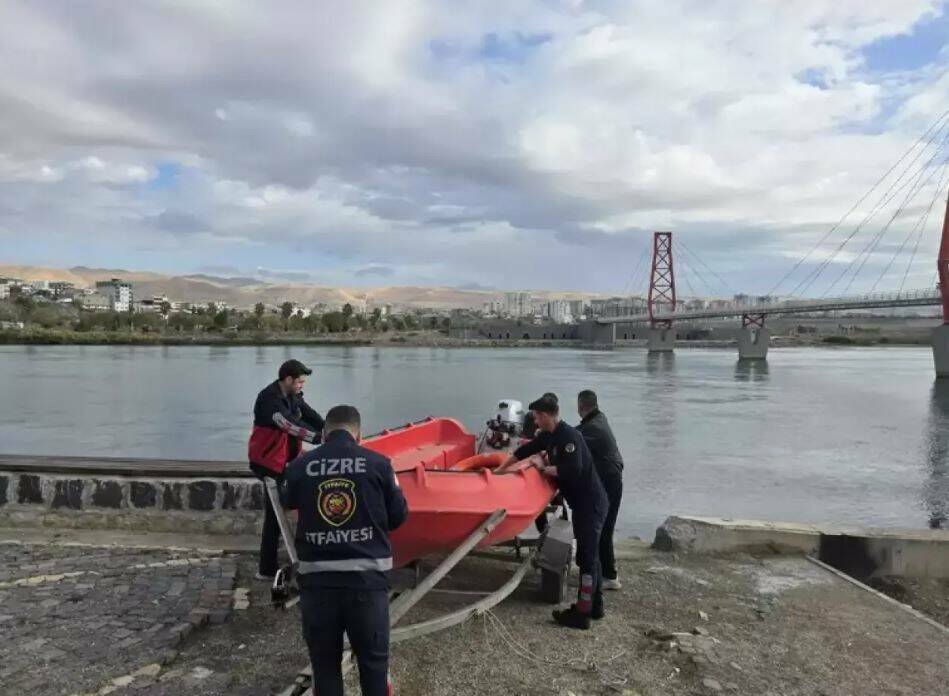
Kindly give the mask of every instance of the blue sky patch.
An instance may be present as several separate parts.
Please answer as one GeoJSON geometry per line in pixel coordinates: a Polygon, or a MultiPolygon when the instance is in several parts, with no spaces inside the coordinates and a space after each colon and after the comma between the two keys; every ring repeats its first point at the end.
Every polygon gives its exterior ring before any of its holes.
{"type": "Polygon", "coordinates": [[[517,33],[506,35],[500,35],[494,32],[483,35],[477,56],[483,60],[519,63],[524,61],[532,50],[552,40],[552,35],[548,33],[540,34],[525,34],[517,33]]]}
{"type": "Polygon", "coordinates": [[[936,61],[949,41],[949,6],[944,4],[942,16],[930,17],[916,24],[910,33],[881,39],[865,47],[862,52],[868,69],[873,72],[888,72],[916,70],[936,61]]]}
{"type": "Polygon", "coordinates": [[[178,163],[170,162],[162,162],[157,167],[158,172],[157,176],[145,185],[148,190],[156,191],[173,189],[177,187],[179,177],[182,171],[182,167],[178,163]]]}

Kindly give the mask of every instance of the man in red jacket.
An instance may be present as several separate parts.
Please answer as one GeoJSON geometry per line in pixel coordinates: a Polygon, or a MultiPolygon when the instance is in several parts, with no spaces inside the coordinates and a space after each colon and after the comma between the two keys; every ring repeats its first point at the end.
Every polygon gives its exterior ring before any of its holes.
{"type": "MultiPolygon", "coordinates": [[[[287,464],[298,456],[301,450],[301,442],[320,443],[324,424],[323,418],[303,400],[303,390],[307,378],[313,372],[299,361],[291,359],[280,365],[277,380],[263,389],[257,397],[254,408],[254,424],[248,447],[250,469],[258,478],[271,477],[281,481],[287,464]]],[[[265,517],[262,532],[257,580],[272,580],[278,568],[279,527],[268,496],[264,495],[265,517]]]]}

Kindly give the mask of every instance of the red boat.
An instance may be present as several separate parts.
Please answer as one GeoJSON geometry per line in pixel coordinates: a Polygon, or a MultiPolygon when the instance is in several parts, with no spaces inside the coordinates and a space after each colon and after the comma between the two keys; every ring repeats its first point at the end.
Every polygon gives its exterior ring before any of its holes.
{"type": "Polygon", "coordinates": [[[409,506],[408,520],[391,535],[396,568],[427,555],[450,552],[465,540],[491,513],[500,508],[507,510],[507,516],[478,546],[485,547],[511,540],[525,531],[545,509],[555,494],[554,483],[524,461],[511,470],[496,474],[489,468],[508,455],[506,451],[476,458],[476,437],[455,420],[446,418],[431,418],[396,429],[384,431],[363,441],[363,445],[390,458],[409,506]]]}

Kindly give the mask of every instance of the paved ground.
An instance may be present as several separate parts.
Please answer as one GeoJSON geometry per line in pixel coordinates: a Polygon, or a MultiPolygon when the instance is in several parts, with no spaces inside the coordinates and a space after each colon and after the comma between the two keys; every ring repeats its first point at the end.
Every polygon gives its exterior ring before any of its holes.
{"type": "Polygon", "coordinates": [[[227,619],[234,598],[235,560],[219,554],[128,549],[0,544],[0,682],[0,694],[41,694],[108,693],[127,681],[129,674],[145,668],[138,678],[139,685],[156,675],[161,664],[175,658],[175,648],[195,628],[209,622],[221,623],[227,619]]]}
{"type": "MultiPolygon", "coordinates": [[[[469,694],[691,696],[721,693],[743,696],[949,696],[949,643],[946,634],[801,558],[693,557],[654,553],[641,548],[620,562],[624,591],[608,594],[608,617],[586,634],[557,628],[549,619],[550,607],[537,601],[537,577],[529,577],[518,591],[489,615],[437,634],[394,646],[392,672],[399,696],[452,696],[469,694]]],[[[158,551],[0,546],[5,573],[0,580],[0,628],[0,693],[105,693],[113,686],[118,694],[237,696],[279,693],[306,662],[297,608],[282,613],[270,608],[268,586],[252,581],[253,557],[158,551]],[[181,639],[176,629],[209,605],[222,619],[237,587],[237,606],[224,624],[206,626],[181,639]],[[85,575],[52,580],[66,568],[85,575]],[[10,586],[11,582],[41,576],[44,580],[10,586]]],[[[460,591],[497,588],[511,572],[511,564],[469,558],[440,587],[460,591]]],[[[470,594],[437,593],[425,600],[402,623],[414,623],[476,599],[470,594]]]]}

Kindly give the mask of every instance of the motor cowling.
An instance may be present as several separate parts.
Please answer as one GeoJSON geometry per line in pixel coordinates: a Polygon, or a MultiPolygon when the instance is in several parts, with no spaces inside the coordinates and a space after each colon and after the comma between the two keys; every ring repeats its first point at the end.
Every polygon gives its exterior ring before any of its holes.
{"type": "Polygon", "coordinates": [[[510,449],[512,441],[516,441],[520,434],[524,420],[525,412],[522,402],[512,399],[502,399],[498,404],[495,417],[487,422],[487,430],[485,442],[488,447],[498,450],[510,449]]]}

